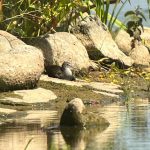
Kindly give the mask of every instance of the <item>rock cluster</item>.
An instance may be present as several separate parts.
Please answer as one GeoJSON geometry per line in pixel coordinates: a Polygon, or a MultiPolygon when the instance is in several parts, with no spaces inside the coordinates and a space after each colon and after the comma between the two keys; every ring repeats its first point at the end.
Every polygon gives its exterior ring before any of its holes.
{"type": "Polygon", "coordinates": [[[133,38],[131,38],[129,34],[126,32],[122,30],[119,31],[115,37],[115,41],[120,49],[121,50],[128,56],[134,60],[134,64],[136,65],[140,65],[149,67],[150,65],[150,50],[149,52],[150,47],[149,40],[150,42],[150,37],[148,33],[150,32],[150,29],[146,28],[142,34],[141,37],[142,38],[144,42],[135,42],[135,44],[134,48],[131,47],[133,38]],[[144,44],[145,42],[145,46],[144,44]]]}
{"type": "MultiPolygon", "coordinates": [[[[53,34],[48,34],[42,37],[33,39],[31,44],[35,46],[26,45],[25,43],[14,36],[4,31],[0,31],[0,88],[1,91],[6,91],[10,90],[32,88],[36,86],[37,82],[45,67],[53,65],[61,65],[65,61],[70,62],[75,69],[79,70],[84,69],[88,70],[90,67],[95,68],[96,66],[89,58],[98,60],[102,58],[108,58],[112,61],[118,62],[123,66],[129,67],[134,64],[141,65],[149,67],[150,61],[150,53],[147,47],[146,47],[141,43],[136,44],[134,48],[131,47],[131,43],[132,39],[127,33],[121,30],[115,37],[115,42],[110,33],[106,27],[102,24],[100,20],[96,20],[96,19],[88,16],[83,20],[78,21],[77,25],[71,29],[72,34],[65,32],[57,32],[53,34]],[[39,49],[35,48],[38,47],[39,49]]],[[[142,37],[145,37],[148,42],[148,34],[142,33],[142,37]]],[[[148,29],[145,30],[148,32],[148,29]]]]}

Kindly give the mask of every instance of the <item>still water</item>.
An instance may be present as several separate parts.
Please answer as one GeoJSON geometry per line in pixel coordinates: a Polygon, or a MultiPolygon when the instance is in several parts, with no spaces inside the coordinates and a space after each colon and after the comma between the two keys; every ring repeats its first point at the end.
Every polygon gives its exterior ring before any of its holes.
{"type": "Polygon", "coordinates": [[[16,114],[17,119],[11,120],[11,116],[7,116],[10,118],[10,122],[4,125],[0,125],[0,150],[24,150],[28,143],[29,143],[27,150],[89,150],[146,150],[150,150],[150,105],[148,100],[144,100],[140,103],[135,103],[130,105],[129,110],[125,106],[111,105],[99,110],[102,116],[103,116],[109,120],[110,124],[109,126],[99,127],[93,127],[89,129],[80,130],[68,128],[59,130],[58,128],[53,128],[45,129],[45,127],[54,127],[58,123],[57,112],[55,111],[36,111],[22,112],[21,116],[20,114],[16,114]],[[17,117],[19,115],[20,115],[20,119],[17,117]]]}

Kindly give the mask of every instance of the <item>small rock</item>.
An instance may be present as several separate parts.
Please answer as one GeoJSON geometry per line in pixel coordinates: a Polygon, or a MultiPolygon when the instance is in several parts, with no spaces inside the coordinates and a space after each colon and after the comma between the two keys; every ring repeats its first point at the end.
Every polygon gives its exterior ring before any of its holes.
{"type": "Polygon", "coordinates": [[[80,128],[84,127],[101,126],[105,125],[109,125],[109,122],[104,118],[98,114],[91,112],[86,111],[85,107],[81,99],[78,98],[74,98],[76,99],[71,100],[65,108],[61,117],[60,122],[60,127],[66,126],[67,127],[75,127],[73,126],[82,127],[80,128]]]}
{"type": "Polygon", "coordinates": [[[82,126],[80,127],[84,126],[84,123],[82,119],[82,111],[83,111],[85,107],[81,99],[78,98],[74,98],[76,99],[71,100],[68,104],[64,110],[63,114],[62,114],[60,122],[60,126],[82,126]]]}
{"type": "Polygon", "coordinates": [[[131,38],[129,34],[125,31],[124,30],[120,30],[115,37],[115,41],[118,46],[119,49],[128,56],[129,56],[129,54],[131,51],[132,47],[131,46],[131,42],[133,38],[131,38]]]}
{"type": "Polygon", "coordinates": [[[134,64],[148,66],[150,65],[150,54],[148,50],[144,45],[140,44],[136,44],[135,47],[134,49],[133,47],[131,54],[130,52],[130,57],[134,60],[134,64]]]}

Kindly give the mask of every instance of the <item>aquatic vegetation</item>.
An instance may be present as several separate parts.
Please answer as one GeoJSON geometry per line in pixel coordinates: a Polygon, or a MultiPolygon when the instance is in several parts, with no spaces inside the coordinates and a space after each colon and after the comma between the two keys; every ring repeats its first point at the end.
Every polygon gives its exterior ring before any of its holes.
{"type": "Polygon", "coordinates": [[[27,144],[24,149],[25,150],[27,150],[29,145],[33,139],[32,137],[31,140],[30,138],[27,144]]]}

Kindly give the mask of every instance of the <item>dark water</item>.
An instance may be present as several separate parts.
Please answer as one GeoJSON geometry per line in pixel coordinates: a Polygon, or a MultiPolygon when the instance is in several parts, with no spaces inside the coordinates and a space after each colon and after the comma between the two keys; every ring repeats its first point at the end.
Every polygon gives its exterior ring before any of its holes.
{"type": "Polygon", "coordinates": [[[93,127],[89,129],[79,130],[80,129],[66,128],[60,130],[55,128],[46,130],[42,127],[46,127],[50,126],[54,127],[55,123],[58,122],[57,112],[53,111],[31,111],[27,113],[28,115],[15,120],[10,120],[11,123],[9,123],[0,126],[0,150],[23,150],[30,140],[27,150],[88,150],[146,150],[150,150],[150,105],[147,100],[143,100],[140,104],[135,103],[129,106],[129,111],[127,111],[126,107],[122,106],[110,106],[106,107],[102,110],[100,110],[103,116],[107,118],[110,122],[110,126],[98,127],[93,127]]]}

